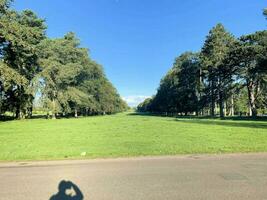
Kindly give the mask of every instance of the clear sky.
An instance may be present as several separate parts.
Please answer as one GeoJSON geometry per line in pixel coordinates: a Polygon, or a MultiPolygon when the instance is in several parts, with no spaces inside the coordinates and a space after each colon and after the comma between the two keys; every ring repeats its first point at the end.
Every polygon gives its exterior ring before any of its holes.
{"type": "Polygon", "coordinates": [[[267,22],[262,15],[263,8],[267,7],[267,0],[15,0],[14,7],[19,10],[30,9],[34,11],[41,17],[46,19],[48,27],[47,33],[49,37],[62,37],[66,32],[71,31],[75,32],[81,41],[81,45],[90,49],[90,56],[104,67],[105,72],[107,76],[117,89],[121,96],[125,98],[130,105],[135,105],[144,99],[143,98],[155,94],[161,78],[162,78],[171,67],[175,57],[185,51],[199,51],[208,32],[216,23],[220,22],[224,24],[227,30],[237,36],[254,32],[254,31],[266,29],[267,22]]]}

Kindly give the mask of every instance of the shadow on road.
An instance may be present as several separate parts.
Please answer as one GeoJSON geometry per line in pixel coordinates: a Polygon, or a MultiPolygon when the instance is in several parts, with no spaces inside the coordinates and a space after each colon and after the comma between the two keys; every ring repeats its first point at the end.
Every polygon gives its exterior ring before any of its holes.
{"type": "Polygon", "coordinates": [[[59,183],[58,188],[58,193],[52,196],[49,200],[83,200],[83,195],[78,186],[71,182],[72,181],[67,181],[63,180],[59,183]]]}

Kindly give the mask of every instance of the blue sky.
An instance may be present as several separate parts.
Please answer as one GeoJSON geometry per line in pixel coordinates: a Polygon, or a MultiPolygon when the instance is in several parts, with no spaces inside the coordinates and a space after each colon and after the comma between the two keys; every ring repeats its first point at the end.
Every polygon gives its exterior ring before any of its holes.
{"type": "Polygon", "coordinates": [[[199,51],[209,30],[217,23],[223,23],[227,29],[236,36],[251,33],[257,30],[261,30],[266,29],[267,22],[262,15],[262,9],[267,7],[267,0],[148,0],[47,0],[43,1],[37,0],[16,0],[14,4],[15,8],[21,10],[26,9],[30,9],[36,12],[40,17],[45,18],[48,26],[47,33],[49,37],[62,37],[66,32],[71,31],[75,32],[81,41],[81,45],[90,49],[90,56],[104,67],[105,72],[107,76],[117,89],[121,96],[125,98],[130,105],[135,105],[146,97],[154,95],[161,79],[171,67],[175,57],[187,50],[199,51]]]}

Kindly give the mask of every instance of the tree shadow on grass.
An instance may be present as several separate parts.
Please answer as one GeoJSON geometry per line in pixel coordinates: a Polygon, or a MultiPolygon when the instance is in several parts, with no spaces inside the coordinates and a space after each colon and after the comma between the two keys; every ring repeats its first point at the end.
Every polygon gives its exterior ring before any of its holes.
{"type": "Polygon", "coordinates": [[[167,116],[163,114],[154,113],[140,112],[130,112],[132,113],[127,113],[128,116],[148,116],[163,117],[174,117],[172,116],[167,116]]]}
{"type": "MultiPolygon", "coordinates": [[[[0,122],[4,122],[13,121],[17,120],[15,117],[11,116],[0,116],[0,122]]],[[[47,119],[46,115],[34,115],[30,118],[25,118],[25,120],[32,119],[47,119]]]]}
{"type": "Polygon", "coordinates": [[[191,124],[195,124],[210,125],[228,126],[233,127],[253,128],[256,128],[267,129],[267,123],[258,122],[254,121],[240,121],[234,120],[236,121],[232,121],[226,120],[228,121],[222,120],[213,120],[195,119],[184,120],[181,118],[176,118],[175,121],[191,124]]]}
{"type": "MultiPolygon", "coordinates": [[[[194,124],[213,125],[228,126],[235,127],[256,128],[267,129],[267,117],[261,117],[253,118],[244,116],[244,117],[237,116],[231,117],[226,117],[222,119],[220,117],[202,116],[174,116],[173,117],[175,121],[189,123],[194,124]]],[[[149,113],[144,113],[137,112],[133,113],[129,113],[126,115],[133,116],[146,116],[167,117],[166,115],[157,114],[149,113]]],[[[168,116],[168,117],[172,117],[172,116],[168,116]]]]}
{"type": "MultiPolygon", "coordinates": [[[[50,115],[49,117],[46,115],[34,115],[29,118],[26,117],[25,119],[16,119],[15,117],[11,116],[1,116],[0,114],[0,123],[3,122],[14,121],[19,120],[17,121],[22,120],[29,120],[44,119],[52,119],[50,115]]],[[[75,117],[71,115],[67,115],[65,116],[57,116],[56,119],[68,119],[75,118],[75,117]]],[[[84,117],[91,117],[89,116],[80,116],[77,118],[84,117]]]]}

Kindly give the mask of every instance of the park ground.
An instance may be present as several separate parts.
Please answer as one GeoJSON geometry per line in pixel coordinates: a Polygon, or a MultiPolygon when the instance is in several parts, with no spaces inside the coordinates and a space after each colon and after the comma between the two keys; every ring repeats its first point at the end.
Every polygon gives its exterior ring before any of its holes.
{"type": "Polygon", "coordinates": [[[247,153],[256,152],[267,152],[267,121],[263,119],[261,120],[256,120],[232,118],[222,120],[218,119],[192,118],[158,117],[158,116],[141,115],[131,112],[113,115],[53,120],[39,119],[4,121],[0,122],[0,161],[44,160],[75,159],[104,158],[164,155],[195,154],[247,153]]]}

